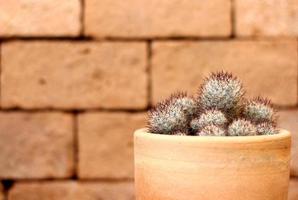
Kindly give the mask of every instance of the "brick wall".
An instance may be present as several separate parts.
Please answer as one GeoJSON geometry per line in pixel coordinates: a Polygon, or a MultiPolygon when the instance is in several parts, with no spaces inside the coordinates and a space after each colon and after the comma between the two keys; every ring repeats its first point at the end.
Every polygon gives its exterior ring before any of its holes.
{"type": "Polygon", "coordinates": [[[291,179],[289,200],[298,199],[298,22],[298,0],[212,0],[208,1],[182,0],[152,0],[148,1],[128,0],[69,0],[65,1],[53,0],[1,0],[0,5],[0,63],[1,70],[0,93],[0,200],[133,200],[133,147],[132,134],[134,129],[145,126],[146,111],[153,104],[178,89],[184,89],[190,92],[195,92],[203,77],[211,71],[225,69],[233,72],[245,82],[248,96],[264,95],[270,97],[281,112],[280,117],[280,126],[293,132],[291,179]]]}

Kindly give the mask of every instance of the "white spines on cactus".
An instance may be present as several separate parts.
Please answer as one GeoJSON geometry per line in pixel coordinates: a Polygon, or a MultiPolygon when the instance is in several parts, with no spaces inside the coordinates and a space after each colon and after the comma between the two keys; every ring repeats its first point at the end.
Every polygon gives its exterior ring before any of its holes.
{"type": "Polygon", "coordinates": [[[190,125],[192,130],[196,132],[199,130],[200,130],[206,126],[211,125],[219,126],[220,127],[224,127],[227,125],[228,121],[224,114],[221,111],[217,110],[208,110],[204,112],[197,118],[195,118],[191,121],[190,125]]]}
{"type": "Polygon", "coordinates": [[[238,119],[236,120],[235,120],[229,125],[228,130],[228,135],[231,136],[250,136],[257,135],[257,130],[254,124],[253,125],[250,121],[243,119],[238,119]]]}
{"type": "Polygon", "coordinates": [[[196,135],[203,136],[224,136],[226,135],[226,131],[222,128],[214,125],[207,125],[198,132],[197,131],[196,135]]]}
{"type": "Polygon", "coordinates": [[[191,117],[196,114],[198,109],[198,105],[194,98],[188,97],[186,93],[177,93],[173,95],[172,94],[173,106],[176,107],[181,107],[181,108],[185,113],[191,117]]]}
{"type": "Polygon", "coordinates": [[[199,118],[195,118],[191,120],[190,124],[190,128],[192,131],[193,132],[197,132],[198,131],[200,127],[199,126],[199,118]]]}
{"type": "Polygon", "coordinates": [[[278,133],[278,131],[272,124],[267,122],[262,122],[264,123],[261,123],[257,125],[256,124],[257,134],[260,135],[273,135],[278,133]]]}
{"type": "Polygon", "coordinates": [[[278,129],[276,129],[276,114],[270,101],[264,98],[259,97],[248,101],[244,99],[244,90],[242,84],[238,78],[227,72],[212,73],[208,78],[206,78],[200,88],[199,95],[197,98],[188,97],[186,93],[181,92],[173,95],[169,98],[157,104],[154,108],[149,111],[148,127],[150,132],[162,134],[181,135],[216,135],[239,136],[262,135],[269,135],[278,133],[278,129]]]}
{"type": "Polygon", "coordinates": [[[205,80],[200,89],[199,102],[202,109],[206,110],[213,109],[220,110],[233,116],[234,116],[236,111],[241,107],[241,103],[244,92],[241,82],[235,77],[232,74],[224,72],[219,72],[217,73],[212,73],[211,76],[206,79],[205,80]]]}
{"type": "Polygon", "coordinates": [[[186,93],[176,93],[169,98],[157,104],[154,108],[149,111],[149,118],[148,123],[149,131],[153,133],[165,134],[188,133],[188,125],[191,119],[192,115],[196,112],[197,106],[195,101],[191,97],[187,97],[186,93]]]}
{"type": "Polygon", "coordinates": [[[188,118],[181,108],[177,107],[173,107],[172,105],[164,104],[160,104],[150,111],[149,116],[149,131],[153,133],[166,134],[173,134],[178,131],[186,129],[186,126],[188,118]]]}
{"type": "Polygon", "coordinates": [[[243,110],[243,114],[245,118],[257,124],[259,123],[266,122],[271,123],[274,127],[276,123],[275,109],[274,111],[271,101],[265,98],[257,97],[257,98],[250,100],[246,102],[243,110]]]}

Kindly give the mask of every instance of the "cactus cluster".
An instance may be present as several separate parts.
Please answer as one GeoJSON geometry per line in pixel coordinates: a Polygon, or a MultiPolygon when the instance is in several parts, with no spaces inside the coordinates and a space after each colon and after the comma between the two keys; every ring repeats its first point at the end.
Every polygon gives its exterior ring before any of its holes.
{"type": "Polygon", "coordinates": [[[268,99],[259,97],[249,100],[244,98],[245,91],[239,79],[230,73],[224,72],[211,73],[212,74],[204,80],[196,97],[190,97],[184,92],[179,92],[172,95],[167,99],[159,103],[149,111],[149,115],[148,126],[149,132],[159,134],[182,135],[215,136],[243,136],[266,135],[270,135],[279,133],[276,127],[276,113],[272,105],[268,99]]]}

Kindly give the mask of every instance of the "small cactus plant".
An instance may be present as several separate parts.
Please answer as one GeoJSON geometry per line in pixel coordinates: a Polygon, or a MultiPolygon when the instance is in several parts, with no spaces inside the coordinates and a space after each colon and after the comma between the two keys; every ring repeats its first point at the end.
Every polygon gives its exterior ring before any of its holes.
{"type": "Polygon", "coordinates": [[[226,135],[226,131],[222,128],[215,125],[207,125],[198,132],[197,131],[196,135],[203,136],[224,136],[226,135]]]}
{"type": "Polygon", "coordinates": [[[218,110],[208,110],[203,113],[197,118],[195,118],[191,121],[190,126],[193,131],[196,132],[209,125],[213,125],[217,126],[222,127],[226,126],[228,121],[224,114],[220,111],[218,110]]]}
{"type": "Polygon", "coordinates": [[[173,95],[172,95],[171,99],[173,100],[173,107],[181,107],[181,109],[185,112],[188,117],[190,117],[194,116],[197,112],[197,108],[198,108],[197,103],[193,98],[189,97],[188,97],[186,93],[180,92],[181,93],[177,93],[173,95]]]}
{"type": "Polygon", "coordinates": [[[250,136],[257,135],[257,130],[255,126],[250,121],[242,119],[237,119],[230,124],[228,128],[228,135],[231,136],[247,136],[252,135],[250,136]]]}
{"type": "Polygon", "coordinates": [[[272,105],[268,99],[260,97],[249,100],[244,100],[244,89],[239,79],[230,73],[224,72],[212,73],[209,77],[205,79],[199,90],[198,96],[194,98],[190,97],[184,92],[180,92],[172,95],[167,99],[159,103],[149,111],[148,129],[151,133],[177,135],[219,136],[243,136],[268,135],[277,134],[278,130],[276,127],[276,113],[272,105]]]}
{"type": "Polygon", "coordinates": [[[278,131],[272,124],[267,122],[262,122],[264,123],[261,123],[257,125],[256,126],[257,130],[257,134],[260,135],[273,135],[278,133],[278,131]]]}
{"type": "Polygon", "coordinates": [[[257,133],[259,135],[272,135],[277,133],[276,126],[276,113],[269,99],[258,97],[253,99],[246,102],[243,109],[243,116],[248,120],[249,120],[256,125],[257,133]]]}
{"type": "Polygon", "coordinates": [[[200,89],[200,95],[198,96],[198,100],[201,108],[205,110],[214,109],[220,110],[227,114],[231,115],[233,117],[240,108],[241,106],[242,99],[244,92],[241,82],[235,77],[232,74],[224,72],[217,73],[212,73],[211,76],[206,79],[205,80],[200,89]]]}
{"type": "Polygon", "coordinates": [[[270,122],[269,123],[275,124],[276,119],[275,112],[269,99],[258,97],[256,99],[250,100],[245,104],[243,112],[244,117],[254,123],[270,122]]]}
{"type": "Polygon", "coordinates": [[[187,97],[187,93],[176,93],[171,96],[167,99],[157,104],[153,109],[149,111],[149,131],[153,133],[166,134],[174,134],[179,133],[179,134],[183,133],[188,134],[188,125],[192,117],[196,112],[197,107],[195,102],[193,98],[187,97]]]}

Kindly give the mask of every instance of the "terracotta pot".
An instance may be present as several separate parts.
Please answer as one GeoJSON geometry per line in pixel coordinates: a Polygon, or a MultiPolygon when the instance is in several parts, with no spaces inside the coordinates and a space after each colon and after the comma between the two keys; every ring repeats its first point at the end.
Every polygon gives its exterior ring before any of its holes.
{"type": "Polygon", "coordinates": [[[182,136],[164,135],[147,133],[145,128],[136,131],[134,136],[135,154],[135,179],[136,199],[139,200],[287,200],[289,177],[290,148],[291,138],[290,133],[284,130],[275,135],[261,136],[215,137],[217,136],[182,136]]]}

